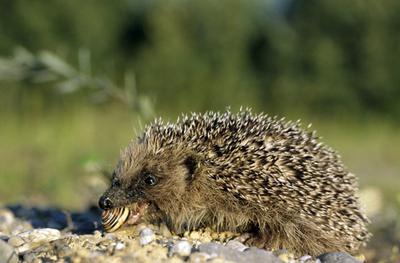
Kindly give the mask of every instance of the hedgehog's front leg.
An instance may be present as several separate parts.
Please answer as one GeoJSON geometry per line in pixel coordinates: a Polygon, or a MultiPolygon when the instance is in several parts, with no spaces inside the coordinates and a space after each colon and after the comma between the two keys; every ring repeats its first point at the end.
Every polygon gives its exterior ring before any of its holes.
{"type": "Polygon", "coordinates": [[[259,233],[251,232],[247,232],[243,233],[234,239],[235,240],[247,245],[248,246],[252,246],[260,248],[269,249],[271,248],[268,245],[268,240],[267,235],[260,235],[259,233]]]}

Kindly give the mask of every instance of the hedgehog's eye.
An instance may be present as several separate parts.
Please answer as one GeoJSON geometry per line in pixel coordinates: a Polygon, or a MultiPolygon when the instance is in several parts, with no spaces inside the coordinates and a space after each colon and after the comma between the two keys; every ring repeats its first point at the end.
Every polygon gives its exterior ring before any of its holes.
{"type": "Polygon", "coordinates": [[[153,175],[148,173],[148,174],[145,175],[144,180],[145,184],[149,186],[153,186],[156,185],[157,181],[157,178],[153,175]]]}

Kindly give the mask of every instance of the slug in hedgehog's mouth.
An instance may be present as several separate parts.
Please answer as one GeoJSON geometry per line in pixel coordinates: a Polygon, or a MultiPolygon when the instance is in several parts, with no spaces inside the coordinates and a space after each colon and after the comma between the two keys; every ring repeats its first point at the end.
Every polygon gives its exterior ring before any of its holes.
{"type": "Polygon", "coordinates": [[[119,229],[123,226],[128,225],[134,225],[138,223],[143,215],[145,214],[147,209],[150,204],[147,202],[139,202],[128,206],[120,207],[115,208],[103,211],[101,216],[102,218],[102,222],[104,229],[108,232],[113,232],[119,229]]]}

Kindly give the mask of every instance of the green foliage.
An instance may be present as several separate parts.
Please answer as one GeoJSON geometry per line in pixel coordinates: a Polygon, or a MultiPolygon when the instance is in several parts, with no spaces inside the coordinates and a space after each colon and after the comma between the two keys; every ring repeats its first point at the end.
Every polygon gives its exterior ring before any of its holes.
{"type": "MultiPolygon", "coordinates": [[[[244,105],[268,112],[299,115],[305,113],[322,117],[343,114],[364,118],[371,115],[394,120],[400,118],[400,107],[397,101],[400,96],[399,82],[399,36],[398,32],[400,4],[397,0],[375,1],[308,1],[300,0],[283,2],[277,1],[243,0],[137,1],[29,1],[2,1],[0,11],[0,27],[3,32],[0,36],[0,54],[9,55],[14,46],[21,46],[35,53],[46,49],[72,65],[80,64],[77,50],[90,50],[93,75],[108,76],[116,86],[122,86],[127,72],[136,72],[139,93],[154,98],[156,110],[169,114],[190,110],[221,109],[229,105],[236,107],[244,105]]],[[[43,86],[9,92],[2,100],[8,100],[7,96],[24,96],[19,93],[34,92],[34,97],[52,97],[43,86]]]]}
{"type": "Polygon", "coordinates": [[[305,72],[297,71],[307,79],[303,85],[308,87],[308,93],[322,89],[310,100],[310,106],[322,104],[322,110],[329,111],[355,112],[359,114],[372,113],[383,115],[389,114],[393,117],[399,117],[399,107],[395,106],[400,95],[400,91],[397,86],[399,76],[398,72],[399,62],[396,57],[400,55],[400,50],[398,49],[399,39],[396,26],[400,21],[397,15],[400,5],[398,1],[341,1],[295,1],[291,14],[291,22],[297,35],[297,41],[295,45],[299,54],[302,49],[302,55],[298,56],[300,63],[305,66],[305,72]]]}
{"type": "Polygon", "coordinates": [[[126,73],[124,84],[123,88],[119,88],[112,81],[105,77],[92,75],[91,67],[90,53],[86,50],[79,50],[79,68],[76,69],[51,52],[43,51],[36,55],[32,54],[25,49],[19,48],[15,50],[14,58],[8,59],[0,59],[0,80],[23,82],[27,85],[42,84],[51,84],[61,94],[66,94],[80,91],[84,89],[89,89],[89,94],[92,102],[103,102],[110,99],[114,99],[136,110],[145,117],[149,117],[153,115],[153,108],[150,101],[147,97],[137,95],[135,78],[133,73],[126,73]]]}
{"type": "Polygon", "coordinates": [[[243,1],[161,1],[157,6],[149,11],[147,21],[149,28],[148,41],[152,44],[145,47],[138,57],[132,61],[137,73],[140,86],[145,88],[160,101],[162,110],[168,110],[172,103],[180,110],[204,110],[212,108],[223,108],[227,105],[253,104],[259,106],[258,98],[259,92],[247,60],[248,41],[254,32],[253,25],[257,18],[252,18],[256,6],[243,1]],[[229,6],[229,12],[225,9],[229,6]]]}

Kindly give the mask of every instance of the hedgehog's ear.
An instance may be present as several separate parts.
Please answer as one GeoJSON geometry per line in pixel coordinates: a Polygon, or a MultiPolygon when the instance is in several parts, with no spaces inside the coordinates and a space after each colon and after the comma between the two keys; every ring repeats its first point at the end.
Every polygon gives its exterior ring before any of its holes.
{"type": "Polygon", "coordinates": [[[198,167],[198,160],[194,155],[190,155],[186,157],[183,163],[186,167],[188,172],[186,178],[187,181],[190,182],[194,179],[194,174],[196,171],[198,167]]]}

